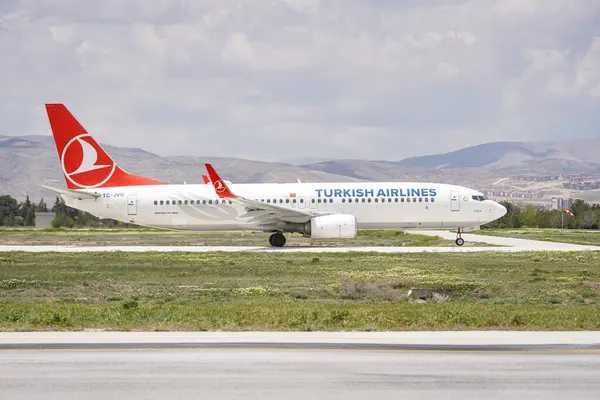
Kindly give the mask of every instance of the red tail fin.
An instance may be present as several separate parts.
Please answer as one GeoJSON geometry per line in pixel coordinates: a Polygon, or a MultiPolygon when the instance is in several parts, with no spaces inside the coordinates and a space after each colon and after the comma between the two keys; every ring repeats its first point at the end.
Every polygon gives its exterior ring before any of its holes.
{"type": "Polygon", "coordinates": [[[46,104],[46,109],[67,186],[70,189],[98,188],[126,186],[153,185],[163,184],[164,183],[130,174],[121,169],[72,115],[63,104],[46,104]]]}
{"type": "Polygon", "coordinates": [[[205,162],[205,166],[208,172],[210,179],[217,194],[221,198],[236,198],[237,196],[232,193],[227,185],[219,176],[211,164],[205,162]]]}
{"type": "Polygon", "coordinates": [[[206,184],[210,183],[210,179],[205,175],[202,175],[202,177],[204,181],[205,185],[206,184]]]}

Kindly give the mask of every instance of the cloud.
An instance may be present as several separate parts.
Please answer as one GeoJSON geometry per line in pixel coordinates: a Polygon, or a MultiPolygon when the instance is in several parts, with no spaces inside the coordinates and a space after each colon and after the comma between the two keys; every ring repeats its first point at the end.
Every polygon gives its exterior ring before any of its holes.
{"type": "Polygon", "coordinates": [[[260,0],[250,3],[233,0],[207,0],[199,3],[171,0],[91,0],[84,2],[73,0],[13,0],[0,3],[0,134],[49,133],[43,103],[64,102],[88,129],[101,141],[117,145],[141,147],[163,155],[232,156],[268,160],[304,157],[398,159],[419,154],[449,151],[465,146],[499,140],[548,140],[599,135],[600,117],[600,2],[593,0],[480,0],[397,1],[389,0],[260,0]]]}

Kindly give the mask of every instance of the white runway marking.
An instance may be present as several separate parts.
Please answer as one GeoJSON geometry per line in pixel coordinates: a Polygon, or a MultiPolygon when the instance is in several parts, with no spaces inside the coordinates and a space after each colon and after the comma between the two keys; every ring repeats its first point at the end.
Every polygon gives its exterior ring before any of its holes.
{"type": "Polygon", "coordinates": [[[126,343],[135,344],[159,343],[164,344],[191,343],[203,344],[262,343],[343,344],[379,344],[456,346],[483,345],[488,346],[527,345],[600,345],[600,331],[425,331],[385,332],[243,332],[233,331],[229,332],[217,331],[185,332],[127,332],[101,331],[51,332],[0,332],[0,346],[11,344],[118,344],[126,343]]]}

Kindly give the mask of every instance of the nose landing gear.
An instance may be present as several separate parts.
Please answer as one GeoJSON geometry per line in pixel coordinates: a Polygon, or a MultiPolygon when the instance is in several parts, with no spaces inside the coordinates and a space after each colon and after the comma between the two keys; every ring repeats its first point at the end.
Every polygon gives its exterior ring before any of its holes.
{"type": "Polygon", "coordinates": [[[455,241],[455,242],[457,246],[461,246],[464,245],[465,240],[461,238],[462,233],[460,228],[458,228],[457,233],[457,237],[455,241]]]}

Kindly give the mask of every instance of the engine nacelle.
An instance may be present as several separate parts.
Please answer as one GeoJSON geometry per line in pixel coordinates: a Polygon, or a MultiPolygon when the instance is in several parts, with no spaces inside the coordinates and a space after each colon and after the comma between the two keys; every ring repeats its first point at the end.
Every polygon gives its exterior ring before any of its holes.
{"type": "Polygon", "coordinates": [[[306,224],[308,229],[306,229],[311,238],[320,239],[356,238],[357,232],[356,216],[344,214],[333,214],[331,215],[319,216],[312,218],[310,222],[306,224]]]}

